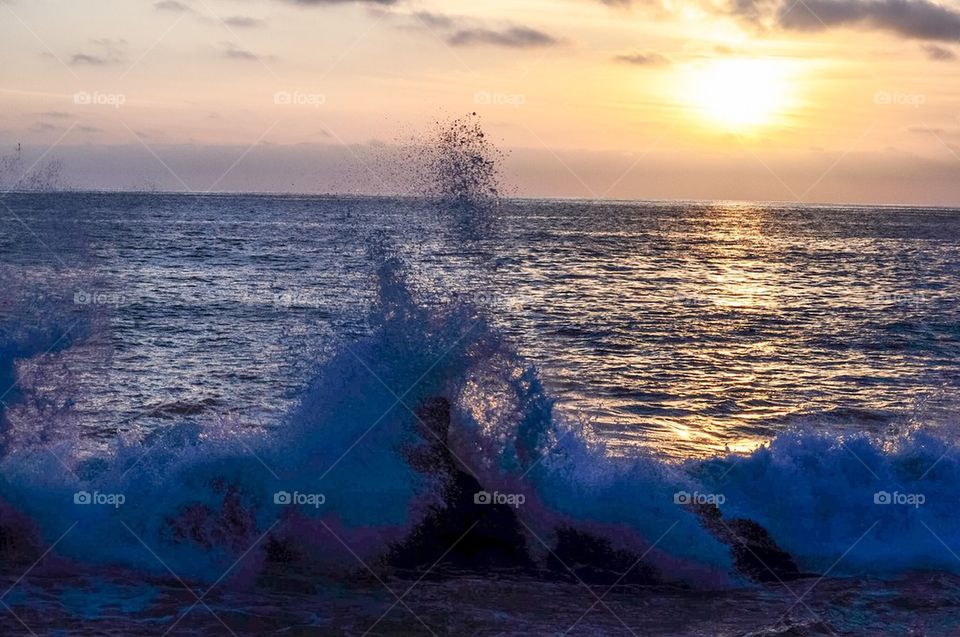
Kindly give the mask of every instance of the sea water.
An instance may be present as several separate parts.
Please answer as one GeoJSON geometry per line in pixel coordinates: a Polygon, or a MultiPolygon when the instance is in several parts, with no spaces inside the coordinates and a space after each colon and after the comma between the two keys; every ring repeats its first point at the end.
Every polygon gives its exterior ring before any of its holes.
{"type": "Polygon", "coordinates": [[[960,212],[939,209],[679,202],[504,201],[477,217],[447,214],[432,200],[390,198],[90,193],[6,194],[0,229],[0,378],[4,385],[0,521],[19,531],[27,565],[11,564],[4,627],[12,634],[64,629],[86,620],[123,635],[125,620],[144,630],[262,631],[308,626],[311,634],[363,634],[389,606],[396,607],[370,634],[425,634],[469,630],[598,634],[743,634],[751,630],[796,634],[949,634],[955,622],[960,520],[955,507],[960,453],[952,447],[958,367],[960,212]],[[415,586],[416,613],[395,598],[418,579],[381,586],[383,556],[444,500],[444,486],[412,465],[405,450],[422,442],[417,407],[438,396],[453,405],[449,446],[463,468],[491,492],[524,497],[517,512],[535,562],[555,548],[555,529],[573,525],[643,557],[662,583],[644,593],[611,589],[609,606],[588,584],[475,572],[415,586]],[[730,552],[685,505],[692,500],[717,505],[727,518],[754,520],[814,578],[797,583],[751,584],[734,566],[730,552]],[[297,546],[296,593],[263,585],[278,568],[266,546],[297,546]],[[564,609],[542,614],[514,602],[494,584],[515,588],[512,597],[556,600],[564,609]],[[16,578],[50,546],[50,557],[24,583],[16,578]],[[205,609],[192,592],[209,588],[218,608],[205,609]],[[240,609],[262,604],[256,620],[240,609]]]}

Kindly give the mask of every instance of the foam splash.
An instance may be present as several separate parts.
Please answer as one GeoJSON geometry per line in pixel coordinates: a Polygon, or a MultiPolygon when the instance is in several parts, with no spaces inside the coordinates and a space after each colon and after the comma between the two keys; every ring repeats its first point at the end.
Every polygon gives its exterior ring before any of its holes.
{"type": "Polygon", "coordinates": [[[69,349],[89,336],[92,325],[91,317],[81,314],[58,298],[40,293],[20,294],[23,285],[4,273],[0,278],[0,299],[2,310],[0,314],[0,458],[13,446],[21,448],[33,441],[42,440],[56,430],[54,426],[66,412],[65,401],[43,394],[40,386],[62,385],[62,379],[50,378],[53,374],[35,365],[39,361],[51,358],[69,349]],[[17,426],[20,419],[29,420],[24,427],[17,426]]]}
{"type": "Polygon", "coordinates": [[[58,159],[43,160],[42,156],[34,165],[24,159],[22,151],[18,148],[15,152],[0,155],[0,190],[9,191],[21,191],[44,192],[64,189],[66,185],[63,175],[63,162],[58,159]]]}
{"type": "Polygon", "coordinates": [[[960,537],[960,519],[957,515],[956,485],[960,482],[960,453],[950,441],[952,430],[927,431],[919,427],[904,431],[891,441],[864,434],[848,435],[794,431],[778,435],[773,441],[750,455],[706,462],[696,468],[706,487],[726,494],[725,513],[753,519],[763,525],[807,569],[839,575],[861,574],[886,575],[926,569],[960,573],[960,563],[955,554],[960,537]]]}
{"type": "MultiPolygon", "coordinates": [[[[524,496],[514,513],[529,563],[543,569],[574,543],[582,556],[644,555],[644,566],[657,580],[711,587],[743,582],[728,541],[705,523],[702,512],[676,503],[677,492],[720,494],[719,510],[726,520],[746,519],[758,524],[807,571],[885,575],[926,567],[960,573],[960,564],[944,547],[960,540],[960,526],[951,495],[958,478],[958,453],[941,436],[910,430],[890,445],[863,435],[847,438],[798,432],[784,434],[751,455],[676,465],[652,457],[612,458],[583,423],[561,419],[535,368],[522,359],[476,307],[460,303],[438,308],[419,303],[398,260],[388,260],[380,269],[370,337],[342,345],[336,355],[321,365],[300,403],[275,429],[250,431],[230,421],[176,427],[140,441],[118,440],[110,454],[84,458],[60,446],[13,446],[0,461],[0,564],[33,559],[56,541],[54,556],[82,567],[110,565],[157,576],[172,571],[181,577],[251,585],[279,571],[335,576],[362,571],[360,563],[388,570],[391,556],[428,519],[455,505],[449,497],[451,471],[467,475],[486,491],[524,496]],[[445,463],[423,463],[438,443],[424,423],[424,405],[449,404],[445,463]],[[925,495],[923,507],[876,503],[879,492],[925,495]]],[[[5,336],[2,369],[19,383],[14,361],[42,353],[58,333],[52,329],[5,336]]]]}
{"type": "Polygon", "coordinates": [[[500,166],[503,155],[490,141],[483,129],[476,113],[472,113],[439,125],[426,168],[428,174],[433,175],[433,189],[427,192],[440,198],[441,202],[460,208],[482,208],[496,203],[500,195],[500,166]]]}

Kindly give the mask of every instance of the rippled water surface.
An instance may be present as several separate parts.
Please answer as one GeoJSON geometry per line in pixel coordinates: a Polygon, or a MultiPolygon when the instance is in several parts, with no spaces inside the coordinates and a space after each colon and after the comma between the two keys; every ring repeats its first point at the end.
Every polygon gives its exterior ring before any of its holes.
{"type": "Polygon", "coordinates": [[[564,410],[592,420],[614,449],[647,444],[675,457],[750,447],[799,420],[877,430],[950,392],[960,379],[960,278],[960,212],[954,210],[684,203],[507,202],[488,220],[452,220],[433,207],[413,200],[320,197],[65,193],[8,195],[0,216],[0,262],[8,285],[0,299],[40,293],[70,297],[99,317],[99,337],[57,364],[66,366],[58,382],[71,383],[73,404],[91,440],[106,440],[119,431],[148,431],[178,419],[221,415],[266,425],[295,399],[314,366],[336,341],[365,334],[376,256],[388,251],[404,259],[425,302],[442,304],[457,297],[490,309],[489,316],[541,370],[564,410]]]}

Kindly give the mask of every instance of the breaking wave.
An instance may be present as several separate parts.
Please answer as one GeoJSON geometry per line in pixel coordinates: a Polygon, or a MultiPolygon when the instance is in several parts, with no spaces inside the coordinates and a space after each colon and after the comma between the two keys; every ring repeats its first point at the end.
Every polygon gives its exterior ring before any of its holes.
{"type": "Polygon", "coordinates": [[[107,453],[83,453],[71,437],[45,435],[53,420],[45,410],[24,408],[41,394],[24,382],[25,363],[77,345],[85,330],[67,333],[50,306],[21,325],[8,313],[0,342],[0,380],[11,387],[4,400],[0,495],[0,567],[37,560],[51,545],[57,568],[110,566],[157,576],[171,571],[181,577],[251,586],[291,572],[320,578],[446,563],[456,569],[522,571],[541,576],[606,581],[632,564],[631,581],[713,587],[815,574],[887,576],[921,568],[960,572],[960,564],[946,548],[960,544],[960,521],[955,508],[959,461],[948,430],[913,427],[887,438],[796,430],[782,434],[751,454],[675,463],[647,455],[627,459],[610,455],[585,423],[560,417],[537,372],[490,323],[483,309],[459,302],[443,307],[420,303],[398,260],[387,260],[379,269],[371,336],[342,344],[335,355],[320,365],[297,407],[273,428],[252,430],[226,419],[202,426],[187,422],[139,440],[118,439],[107,453]],[[11,436],[14,419],[18,431],[33,426],[37,437],[11,436]]]}

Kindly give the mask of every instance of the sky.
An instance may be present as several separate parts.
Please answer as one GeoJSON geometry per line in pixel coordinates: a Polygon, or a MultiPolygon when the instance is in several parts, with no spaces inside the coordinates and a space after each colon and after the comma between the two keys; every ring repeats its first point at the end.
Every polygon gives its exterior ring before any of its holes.
{"type": "Polygon", "coordinates": [[[960,205],[960,0],[490,0],[469,2],[425,0],[0,0],[0,156],[22,144],[26,165],[57,159],[69,185],[82,188],[211,191],[390,192],[396,189],[383,166],[393,146],[435,127],[435,122],[476,111],[492,140],[507,152],[503,170],[508,191],[519,196],[630,199],[717,199],[941,205],[960,205]]]}

